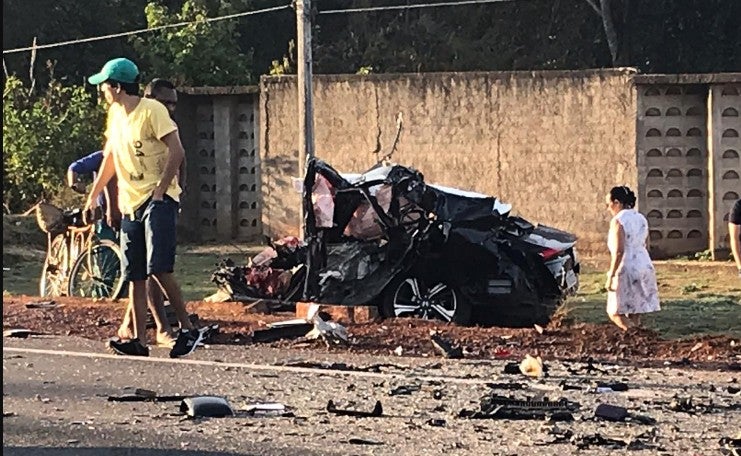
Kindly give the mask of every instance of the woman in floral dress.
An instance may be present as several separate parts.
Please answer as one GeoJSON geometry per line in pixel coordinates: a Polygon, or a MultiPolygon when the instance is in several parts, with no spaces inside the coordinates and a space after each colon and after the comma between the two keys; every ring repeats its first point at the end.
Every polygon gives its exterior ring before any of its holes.
{"type": "Polygon", "coordinates": [[[648,223],[646,218],[634,208],[636,200],[635,194],[626,186],[612,188],[606,197],[606,205],[612,216],[608,238],[608,247],[612,256],[605,286],[608,292],[607,312],[611,320],[620,328],[625,331],[640,324],[640,314],[659,311],[660,307],[655,270],[647,250],[648,232],[648,223]]]}

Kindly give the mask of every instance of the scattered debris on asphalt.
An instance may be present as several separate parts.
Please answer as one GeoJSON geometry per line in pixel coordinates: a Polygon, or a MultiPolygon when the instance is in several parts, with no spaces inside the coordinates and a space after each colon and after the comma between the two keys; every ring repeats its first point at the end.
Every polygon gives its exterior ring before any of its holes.
{"type": "Polygon", "coordinates": [[[381,417],[383,414],[383,408],[381,402],[377,401],[372,411],[368,412],[363,411],[342,409],[337,408],[332,400],[329,400],[326,409],[329,413],[341,416],[347,416],[359,418],[370,417],[381,417]]]}
{"type": "Polygon", "coordinates": [[[220,417],[233,416],[234,412],[231,406],[225,398],[217,396],[196,396],[183,399],[180,405],[180,412],[185,413],[189,418],[204,417],[220,417]]]}
{"type": "Polygon", "coordinates": [[[580,404],[563,398],[556,401],[549,401],[545,396],[542,400],[526,399],[518,399],[505,397],[495,393],[491,393],[482,397],[479,411],[460,410],[459,417],[475,419],[500,419],[523,420],[542,420],[555,417],[554,421],[568,421],[573,420],[572,412],[580,409],[580,404]]]}
{"type": "Polygon", "coordinates": [[[454,359],[461,359],[464,357],[462,348],[459,346],[455,346],[449,341],[445,339],[437,333],[431,334],[431,340],[433,345],[445,358],[454,359]]]}

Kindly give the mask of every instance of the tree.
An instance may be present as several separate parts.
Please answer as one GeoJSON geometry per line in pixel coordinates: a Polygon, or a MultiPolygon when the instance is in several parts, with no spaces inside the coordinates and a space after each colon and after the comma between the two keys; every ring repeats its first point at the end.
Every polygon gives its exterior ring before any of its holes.
{"type": "Polygon", "coordinates": [[[3,191],[3,203],[11,211],[25,210],[41,198],[52,198],[62,186],[65,170],[73,160],[100,148],[103,143],[104,110],[83,86],[63,86],[53,75],[53,66],[49,64],[49,82],[40,94],[31,89],[19,78],[11,76],[5,80],[3,96],[3,164],[4,168],[3,191]]]}
{"type": "Polygon", "coordinates": [[[628,15],[630,11],[630,0],[585,0],[598,15],[601,19],[610,52],[612,59],[613,66],[621,66],[625,64],[626,58],[623,43],[626,23],[628,22],[628,15]],[[616,13],[622,10],[622,14],[616,13]]]}
{"type": "Polygon", "coordinates": [[[235,85],[252,84],[256,82],[255,72],[252,67],[252,51],[244,53],[239,49],[237,42],[239,35],[234,19],[207,23],[206,18],[231,14],[236,12],[231,2],[216,2],[204,0],[185,0],[179,13],[170,13],[169,8],[158,3],[149,3],[145,8],[148,28],[183,22],[196,22],[182,27],[164,29],[134,37],[132,42],[140,57],[148,77],[162,77],[170,79],[178,85],[235,85]]]}

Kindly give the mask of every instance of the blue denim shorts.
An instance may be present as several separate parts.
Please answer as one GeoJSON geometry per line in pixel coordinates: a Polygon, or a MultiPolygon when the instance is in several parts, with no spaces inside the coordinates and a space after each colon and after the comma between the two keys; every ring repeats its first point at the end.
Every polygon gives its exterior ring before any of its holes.
{"type": "Polygon", "coordinates": [[[165,194],[162,200],[156,201],[148,200],[135,211],[133,216],[127,215],[122,216],[120,242],[124,260],[124,280],[135,281],[146,280],[149,275],[160,273],[173,273],[176,250],[176,228],[179,204],[173,199],[165,194]]]}

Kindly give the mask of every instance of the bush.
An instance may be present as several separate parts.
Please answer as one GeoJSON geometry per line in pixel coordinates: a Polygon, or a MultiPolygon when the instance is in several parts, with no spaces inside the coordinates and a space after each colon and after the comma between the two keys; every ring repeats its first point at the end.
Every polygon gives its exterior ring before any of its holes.
{"type": "Polygon", "coordinates": [[[102,147],[105,115],[102,105],[98,104],[95,96],[82,86],[64,86],[52,76],[51,81],[42,93],[38,94],[26,87],[19,78],[12,76],[6,77],[3,95],[3,160],[4,170],[3,201],[6,211],[13,213],[25,210],[42,198],[49,199],[56,197],[63,185],[67,167],[74,160],[102,147]]]}

